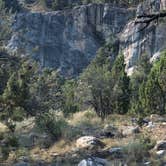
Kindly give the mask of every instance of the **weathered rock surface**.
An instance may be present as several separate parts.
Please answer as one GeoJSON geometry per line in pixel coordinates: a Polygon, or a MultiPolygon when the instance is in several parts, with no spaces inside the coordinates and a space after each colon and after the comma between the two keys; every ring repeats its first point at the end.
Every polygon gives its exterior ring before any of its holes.
{"type": "Polygon", "coordinates": [[[103,143],[98,139],[96,137],[90,136],[82,136],[84,137],[79,137],[81,138],[77,139],[76,144],[77,148],[91,148],[89,149],[94,148],[103,147],[104,145],[104,143],[103,143]]]}
{"type": "MultiPolygon", "coordinates": [[[[166,21],[164,18],[164,20],[158,23],[155,21],[151,23],[146,28],[146,24],[135,24],[134,20],[130,21],[126,26],[120,36],[121,50],[122,48],[125,57],[126,69],[129,75],[133,74],[134,68],[138,61],[140,56],[144,54],[148,55],[148,56],[151,61],[152,62],[159,58],[160,54],[166,47],[166,30],[165,32],[166,26],[166,21]]],[[[161,11],[166,9],[166,0],[164,0],[160,1],[160,4],[157,10],[157,6],[159,4],[153,4],[151,8],[150,4],[151,0],[146,0],[148,1],[144,1],[144,3],[139,5],[137,11],[137,16],[140,15],[150,14],[152,13],[161,11]]]]}
{"type": "Polygon", "coordinates": [[[115,127],[111,124],[106,124],[103,129],[100,135],[103,136],[112,138],[110,137],[115,137],[118,136],[116,137],[120,136],[120,133],[116,127],[115,127]]]}
{"type": "Polygon", "coordinates": [[[123,129],[121,130],[123,130],[122,133],[124,136],[127,136],[139,133],[140,131],[139,127],[137,126],[127,126],[123,129]]]}
{"type": "MultiPolygon", "coordinates": [[[[112,36],[116,36],[120,42],[119,43],[119,50],[123,52],[125,57],[126,69],[128,76],[132,74],[139,58],[143,54],[147,54],[149,58],[152,62],[160,56],[161,51],[166,48],[166,23],[165,19],[158,23],[155,21],[149,24],[149,26],[145,28],[145,24],[134,24],[136,9],[130,9],[115,7],[111,4],[91,4],[89,5],[85,5],[61,11],[49,12],[30,12],[20,13],[16,15],[13,25],[13,35],[7,47],[11,52],[20,52],[23,54],[32,56],[35,59],[40,62],[41,66],[44,67],[57,68],[64,76],[77,76],[90,62],[95,56],[98,49],[102,46],[103,42],[107,40],[112,36]]],[[[145,3],[139,5],[137,9],[137,15],[155,13],[166,9],[166,0],[156,1],[152,5],[150,0],[146,0],[145,3]]]]}
{"type": "Polygon", "coordinates": [[[111,163],[107,163],[109,162],[107,160],[95,157],[90,157],[92,158],[85,159],[81,161],[78,165],[79,166],[110,166],[111,163]]]}
{"type": "Polygon", "coordinates": [[[48,12],[36,12],[18,13],[15,18],[15,22],[13,24],[13,35],[8,45],[8,49],[12,51],[21,52],[22,54],[31,55],[35,59],[39,61],[43,67],[49,67],[58,69],[62,73],[66,76],[77,75],[84,69],[95,56],[96,52],[103,43],[106,40],[110,38],[110,36],[120,33],[125,26],[129,20],[135,16],[135,9],[128,9],[124,8],[114,7],[110,4],[91,4],[89,5],[84,5],[70,9],[62,11],[48,12]]]}
{"type": "Polygon", "coordinates": [[[155,147],[155,149],[159,151],[160,150],[166,150],[166,140],[160,140],[162,141],[158,141],[155,147]]]}

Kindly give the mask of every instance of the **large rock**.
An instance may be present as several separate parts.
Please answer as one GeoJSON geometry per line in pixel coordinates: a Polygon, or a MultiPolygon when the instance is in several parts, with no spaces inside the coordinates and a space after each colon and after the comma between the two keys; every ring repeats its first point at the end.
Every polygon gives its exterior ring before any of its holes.
{"type": "Polygon", "coordinates": [[[77,148],[85,148],[92,149],[93,148],[104,147],[104,143],[100,141],[100,140],[95,137],[91,136],[82,136],[84,137],[79,137],[81,138],[77,139],[76,144],[77,148]]]}
{"type": "Polygon", "coordinates": [[[26,162],[21,162],[14,164],[14,166],[30,166],[30,164],[26,162]]]}
{"type": "Polygon", "coordinates": [[[59,69],[60,72],[66,76],[77,75],[86,67],[95,56],[96,52],[103,43],[103,41],[107,40],[110,36],[115,35],[122,31],[122,30],[130,19],[134,17],[135,13],[135,9],[128,9],[124,8],[114,7],[110,4],[89,4],[62,11],[46,12],[36,12],[18,13],[15,18],[15,22],[13,24],[13,35],[7,47],[13,52],[21,52],[22,54],[31,55],[35,59],[39,61],[43,67],[49,67],[59,69]]]}
{"type": "Polygon", "coordinates": [[[107,124],[103,127],[105,128],[102,130],[101,136],[109,137],[113,137],[120,136],[120,133],[116,127],[111,124],[107,124]]]}
{"type": "Polygon", "coordinates": [[[92,158],[85,159],[81,161],[78,165],[79,166],[110,166],[110,164],[107,160],[95,157],[90,157],[92,158]]]}
{"type": "Polygon", "coordinates": [[[150,120],[153,122],[166,122],[166,118],[162,116],[156,114],[152,114],[150,117],[150,120]]]}
{"type": "Polygon", "coordinates": [[[166,150],[166,140],[160,140],[162,141],[158,141],[155,147],[155,149],[159,151],[160,150],[166,150]]]}
{"type": "Polygon", "coordinates": [[[139,127],[137,126],[127,126],[123,129],[122,134],[125,136],[127,136],[139,133],[140,131],[139,127]]]}

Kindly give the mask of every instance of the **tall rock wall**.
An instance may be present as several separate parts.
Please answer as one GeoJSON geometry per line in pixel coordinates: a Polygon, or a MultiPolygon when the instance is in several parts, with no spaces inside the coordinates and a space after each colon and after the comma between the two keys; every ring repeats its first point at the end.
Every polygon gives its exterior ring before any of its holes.
{"type": "Polygon", "coordinates": [[[7,47],[11,52],[19,52],[25,55],[29,55],[38,61],[39,61],[42,67],[49,67],[58,69],[64,76],[77,76],[90,62],[95,56],[97,51],[102,45],[107,40],[112,36],[114,36],[120,41],[119,48],[124,53],[126,66],[126,70],[130,76],[140,56],[145,53],[149,56],[149,59],[153,60],[159,57],[161,51],[166,48],[166,23],[165,19],[159,22],[155,21],[151,23],[145,28],[146,24],[134,24],[135,15],[155,13],[166,9],[166,0],[156,0],[155,3],[151,4],[152,0],[147,0],[138,6],[136,13],[136,9],[130,9],[119,7],[115,7],[110,4],[96,4],[84,5],[62,11],[48,12],[32,12],[20,13],[16,15],[13,25],[13,35],[7,47]]]}
{"type": "Polygon", "coordinates": [[[12,51],[20,52],[23,54],[29,55],[40,62],[43,67],[49,67],[56,68],[62,73],[66,76],[74,76],[79,74],[90,62],[96,54],[96,52],[106,39],[107,40],[111,35],[115,35],[121,32],[129,20],[135,17],[135,9],[129,9],[114,7],[110,4],[91,4],[89,5],[83,5],[70,10],[40,13],[41,12],[36,12],[20,13],[16,15],[14,24],[13,25],[13,35],[7,47],[12,51]]]}
{"type": "MultiPolygon", "coordinates": [[[[160,53],[165,49],[166,49],[166,18],[157,20],[153,21],[149,24],[135,24],[135,20],[130,21],[123,30],[120,35],[121,50],[124,53],[126,66],[126,70],[130,76],[133,73],[135,65],[136,65],[141,55],[145,54],[150,57],[149,58],[151,62],[155,61],[156,59],[160,57],[160,53]]],[[[153,6],[150,6],[150,2],[153,0],[148,0],[141,4],[139,5],[137,9],[137,15],[155,14],[156,13],[164,11],[166,8],[166,0],[156,0],[155,2],[158,2],[160,7],[158,9],[158,4],[156,3],[157,4],[154,3],[153,6]]],[[[142,18],[141,20],[148,19],[146,18],[142,18]]]]}

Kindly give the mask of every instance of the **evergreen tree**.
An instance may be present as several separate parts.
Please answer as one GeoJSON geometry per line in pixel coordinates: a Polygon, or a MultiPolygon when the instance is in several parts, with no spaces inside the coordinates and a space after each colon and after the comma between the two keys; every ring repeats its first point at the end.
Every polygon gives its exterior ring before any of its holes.
{"type": "Polygon", "coordinates": [[[148,56],[146,54],[142,54],[139,59],[134,72],[132,76],[131,75],[130,84],[130,89],[131,93],[130,102],[130,113],[140,115],[144,113],[143,108],[140,100],[139,99],[139,93],[141,93],[143,86],[143,85],[147,80],[147,78],[151,68],[151,64],[150,64],[148,56]]]}
{"type": "Polygon", "coordinates": [[[63,98],[62,109],[65,116],[71,115],[71,114],[79,111],[79,104],[76,102],[75,97],[75,89],[77,85],[77,82],[74,80],[67,80],[63,86],[62,89],[62,94],[63,98]]]}
{"type": "Polygon", "coordinates": [[[128,111],[129,101],[130,94],[129,87],[129,77],[128,77],[126,72],[125,71],[124,57],[125,56],[121,55],[116,58],[118,59],[116,59],[111,72],[112,76],[112,80],[114,85],[113,88],[112,92],[114,95],[114,102],[113,100],[114,106],[113,105],[114,112],[118,113],[122,113],[122,114],[127,112],[128,111]]]}
{"type": "Polygon", "coordinates": [[[152,113],[162,114],[166,113],[166,52],[164,52],[161,56],[160,60],[154,64],[148,77],[147,82],[142,85],[142,89],[140,91],[140,99],[144,109],[147,114],[152,113]]]}

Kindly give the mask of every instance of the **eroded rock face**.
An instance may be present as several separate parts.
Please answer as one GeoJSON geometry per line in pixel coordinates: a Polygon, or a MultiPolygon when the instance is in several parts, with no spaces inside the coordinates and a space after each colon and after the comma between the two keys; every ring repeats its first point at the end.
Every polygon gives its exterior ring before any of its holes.
{"type": "Polygon", "coordinates": [[[104,147],[104,143],[99,140],[98,138],[91,136],[82,136],[84,137],[80,137],[80,138],[76,140],[76,144],[77,148],[81,148],[79,149],[84,148],[92,149],[93,148],[104,147]]]}
{"type": "Polygon", "coordinates": [[[152,62],[156,60],[160,55],[161,51],[166,48],[166,20],[158,22],[154,21],[145,28],[145,24],[134,24],[135,15],[149,14],[158,12],[166,9],[166,0],[154,1],[153,4],[151,0],[147,0],[142,4],[138,5],[138,9],[128,9],[120,7],[115,7],[111,4],[92,4],[79,6],[74,8],[61,11],[49,12],[34,12],[20,13],[15,17],[15,21],[13,25],[13,35],[7,47],[13,52],[20,52],[23,54],[32,56],[35,59],[40,62],[42,67],[48,67],[57,69],[65,76],[77,76],[90,62],[95,56],[98,49],[102,46],[103,42],[108,40],[112,36],[119,40],[118,45],[119,51],[123,52],[125,57],[126,69],[128,76],[132,74],[140,56],[144,54],[147,54],[152,62]]]}
{"type": "Polygon", "coordinates": [[[70,10],[59,11],[42,13],[38,12],[20,13],[15,17],[15,21],[13,25],[13,35],[8,45],[9,50],[23,53],[23,54],[32,56],[34,59],[38,60],[43,67],[49,67],[59,69],[60,72],[66,76],[75,76],[82,71],[96,55],[96,52],[101,46],[105,40],[109,39],[111,35],[120,33],[129,20],[135,16],[135,9],[129,9],[114,7],[110,4],[91,4],[89,5],[83,5],[70,10]]]}
{"type": "MultiPolygon", "coordinates": [[[[146,24],[135,24],[134,20],[130,21],[126,26],[122,32],[120,36],[121,50],[122,48],[125,57],[126,69],[126,70],[130,76],[133,73],[134,67],[138,61],[139,57],[144,54],[148,55],[151,62],[155,61],[159,57],[161,52],[166,48],[166,30],[165,32],[166,26],[166,19],[162,19],[164,20],[160,22],[154,21],[151,23],[146,27],[146,24]]],[[[159,12],[166,9],[166,0],[161,0],[159,3],[159,7],[156,0],[156,4],[152,4],[152,7],[150,4],[151,0],[148,0],[144,3],[139,5],[137,11],[137,16],[142,15],[150,14],[159,12]]]]}
{"type": "Polygon", "coordinates": [[[109,163],[107,160],[95,157],[90,157],[92,158],[85,159],[81,161],[78,165],[79,166],[108,166],[112,163],[109,163]]]}

